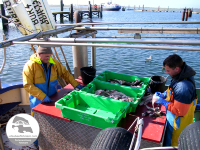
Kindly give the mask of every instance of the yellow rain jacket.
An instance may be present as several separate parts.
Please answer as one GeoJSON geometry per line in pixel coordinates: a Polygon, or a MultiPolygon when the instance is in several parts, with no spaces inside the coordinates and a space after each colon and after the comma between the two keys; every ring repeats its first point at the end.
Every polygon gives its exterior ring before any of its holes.
{"type": "Polygon", "coordinates": [[[33,54],[30,58],[30,59],[25,65],[23,69],[23,81],[24,89],[29,93],[29,97],[31,109],[42,102],[42,101],[46,96],[50,96],[49,97],[57,92],[57,83],[58,85],[57,77],[59,76],[69,83],[74,87],[75,87],[79,84],[74,78],[66,69],[65,67],[56,60],[51,57],[50,58],[49,63],[47,63],[47,70],[45,70],[44,66],[41,61],[40,58],[38,58],[36,54],[33,54]]]}

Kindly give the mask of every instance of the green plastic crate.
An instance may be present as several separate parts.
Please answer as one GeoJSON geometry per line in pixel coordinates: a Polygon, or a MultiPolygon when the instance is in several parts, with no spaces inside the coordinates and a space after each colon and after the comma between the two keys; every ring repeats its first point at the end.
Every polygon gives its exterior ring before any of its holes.
{"type": "MultiPolygon", "coordinates": [[[[141,87],[140,89],[146,90],[150,82],[150,78],[146,77],[132,76],[133,75],[122,74],[114,72],[109,71],[105,71],[103,72],[97,76],[94,80],[98,80],[106,82],[111,79],[115,79],[124,80],[130,82],[132,82],[136,80],[134,79],[138,79],[140,80],[144,83],[141,87]]],[[[137,88],[135,87],[130,87],[133,88],[137,88]]],[[[115,83],[110,83],[113,84],[115,83]]],[[[127,85],[122,85],[125,86],[127,85]]]]}
{"type": "Polygon", "coordinates": [[[62,115],[64,117],[72,120],[100,128],[104,129],[110,127],[114,127],[118,124],[122,117],[126,118],[126,114],[130,107],[130,104],[125,102],[112,100],[105,97],[99,96],[92,94],[91,94],[84,92],[74,91],[59,100],[55,103],[55,107],[61,109],[62,115]]]}
{"type": "MultiPolygon", "coordinates": [[[[127,86],[123,86],[118,84],[111,84],[108,82],[102,82],[98,80],[94,80],[82,89],[81,90],[82,92],[86,92],[89,93],[94,94],[96,90],[101,90],[99,89],[106,90],[104,89],[111,90],[118,90],[116,91],[124,93],[127,96],[132,97],[134,98],[134,102],[127,102],[125,103],[130,103],[130,110],[129,108],[128,113],[133,112],[137,111],[136,110],[136,108],[140,102],[145,92],[146,91],[138,88],[133,89],[133,88],[127,86]]],[[[114,100],[118,101],[120,100],[112,99],[114,100]]],[[[113,98],[109,98],[111,99],[113,98]]]]}

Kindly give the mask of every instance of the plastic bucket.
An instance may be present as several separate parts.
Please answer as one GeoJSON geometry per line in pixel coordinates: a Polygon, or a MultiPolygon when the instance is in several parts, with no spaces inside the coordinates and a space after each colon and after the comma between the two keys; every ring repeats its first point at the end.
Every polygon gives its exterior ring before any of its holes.
{"type": "Polygon", "coordinates": [[[165,90],[165,84],[167,80],[165,77],[161,76],[153,76],[149,79],[151,79],[150,83],[151,93],[160,92],[164,92],[165,90]]]}
{"type": "Polygon", "coordinates": [[[96,69],[94,67],[90,66],[91,67],[83,67],[80,69],[81,73],[82,80],[84,84],[87,84],[91,82],[95,77],[96,73],[96,69]]]}

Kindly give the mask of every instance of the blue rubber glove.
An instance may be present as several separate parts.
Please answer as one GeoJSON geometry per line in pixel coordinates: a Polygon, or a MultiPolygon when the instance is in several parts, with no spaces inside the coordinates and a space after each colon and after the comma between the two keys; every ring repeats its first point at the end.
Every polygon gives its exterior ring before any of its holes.
{"type": "Polygon", "coordinates": [[[158,96],[155,97],[159,100],[156,101],[157,104],[160,104],[166,107],[167,109],[167,104],[168,106],[169,102],[158,96]]]}
{"type": "Polygon", "coordinates": [[[167,91],[163,92],[165,93],[157,92],[155,92],[155,95],[160,97],[164,99],[167,97],[167,91]]]}
{"type": "Polygon", "coordinates": [[[78,85],[74,88],[74,89],[78,91],[82,89],[84,87],[80,84],[78,85]]]}
{"type": "Polygon", "coordinates": [[[47,96],[41,101],[47,103],[49,103],[53,101],[47,96]]]}

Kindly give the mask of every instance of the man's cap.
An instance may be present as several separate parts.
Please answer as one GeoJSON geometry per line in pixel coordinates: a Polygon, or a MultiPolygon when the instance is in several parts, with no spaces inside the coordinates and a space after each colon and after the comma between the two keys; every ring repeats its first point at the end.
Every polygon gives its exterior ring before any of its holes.
{"type": "Polygon", "coordinates": [[[52,51],[50,47],[40,47],[42,46],[38,47],[37,52],[39,54],[52,54],[52,51]]]}

